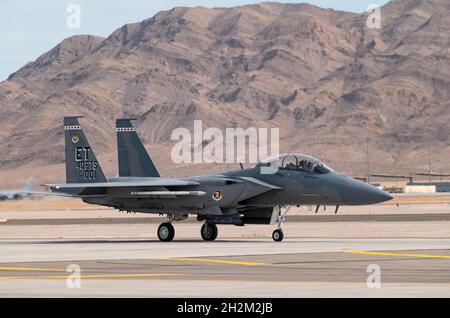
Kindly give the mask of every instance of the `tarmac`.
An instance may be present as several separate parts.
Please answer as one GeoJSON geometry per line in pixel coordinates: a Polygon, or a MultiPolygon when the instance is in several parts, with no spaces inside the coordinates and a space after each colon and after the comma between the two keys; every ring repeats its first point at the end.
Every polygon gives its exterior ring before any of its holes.
{"type": "Polygon", "coordinates": [[[253,239],[249,240],[221,240],[214,242],[188,241],[165,243],[153,240],[1,240],[0,245],[2,252],[0,260],[0,297],[394,297],[398,296],[415,297],[450,297],[450,239],[363,239],[332,240],[302,239],[288,239],[281,243],[253,239]],[[380,288],[375,288],[369,283],[373,265],[380,271],[380,288]],[[71,288],[74,277],[70,269],[74,267],[78,269],[80,288],[71,288]]]}
{"type": "Polygon", "coordinates": [[[270,235],[275,226],[219,226],[219,238],[213,242],[204,242],[198,234],[201,224],[192,220],[175,224],[176,232],[175,241],[168,243],[159,242],[156,237],[156,228],[163,219],[159,217],[124,215],[116,218],[110,210],[62,210],[18,209],[0,208],[0,250],[0,297],[262,297],[450,297],[450,206],[441,204],[409,207],[380,206],[356,213],[344,209],[342,215],[333,215],[331,210],[317,215],[307,209],[303,214],[294,212],[285,225],[285,241],[273,242],[270,235]]]}

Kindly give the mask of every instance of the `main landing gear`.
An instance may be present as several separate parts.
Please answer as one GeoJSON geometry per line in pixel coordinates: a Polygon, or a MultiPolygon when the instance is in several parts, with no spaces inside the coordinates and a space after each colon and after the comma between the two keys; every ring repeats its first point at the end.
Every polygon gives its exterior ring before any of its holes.
{"type": "Polygon", "coordinates": [[[172,241],[175,235],[175,230],[172,224],[168,222],[164,222],[166,223],[162,223],[159,227],[157,233],[159,240],[163,242],[168,242],[172,241]]]}
{"type": "Polygon", "coordinates": [[[168,242],[172,241],[175,235],[175,230],[172,224],[173,218],[174,217],[170,214],[167,215],[167,220],[166,222],[161,224],[158,228],[157,234],[160,241],[164,242],[168,242]]]}
{"type": "Polygon", "coordinates": [[[202,227],[201,230],[201,235],[204,241],[214,241],[217,237],[218,233],[218,229],[216,224],[212,223],[210,224],[205,222],[202,227]]]}
{"type": "MultiPolygon", "coordinates": [[[[165,242],[169,242],[173,240],[175,235],[175,230],[172,224],[174,217],[170,213],[167,217],[167,221],[161,224],[158,229],[157,234],[160,241],[165,242]]],[[[206,241],[213,241],[217,238],[218,234],[218,229],[216,223],[209,223],[205,222],[201,228],[201,237],[206,241]]]]}

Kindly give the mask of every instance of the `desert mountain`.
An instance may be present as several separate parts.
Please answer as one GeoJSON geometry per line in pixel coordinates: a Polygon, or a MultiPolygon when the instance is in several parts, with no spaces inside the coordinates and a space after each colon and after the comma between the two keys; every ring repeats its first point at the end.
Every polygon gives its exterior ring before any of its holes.
{"type": "MultiPolygon", "coordinates": [[[[307,153],[321,158],[337,170],[361,176],[366,174],[366,141],[369,137],[372,172],[407,173],[426,170],[430,145],[434,171],[450,173],[450,160],[447,155],[450,151],[450,27],[448,23],[450,4],[447,0],[393,0],[381,9],[382,29],[369,29],[366,24],[368,15],[328,10],[305,4],[266,3],[230,8],[175,8],[138,23],[125,25],[106,38],[87,35],[76,36],[65,39],[57,46],[12,74],[0,86],[0,168],[5,174],[26,179],[25,174],[35,174],[42,182],[63,180],[63,131],[61,125],[63,115],[84,115],[83,124],[100,160],[110,175],[116,174],[114,119],[122,117],[138,118],[136,127],[164,175],[175,175],[170,159],[170,134],[175,127],[193,129],[193,119],[203,119],[205,127],[280,127],[281,150],[307,153]]],[[[176,174],[185,174],[218,168],[198,166],[182,169],[176,174]]]]}

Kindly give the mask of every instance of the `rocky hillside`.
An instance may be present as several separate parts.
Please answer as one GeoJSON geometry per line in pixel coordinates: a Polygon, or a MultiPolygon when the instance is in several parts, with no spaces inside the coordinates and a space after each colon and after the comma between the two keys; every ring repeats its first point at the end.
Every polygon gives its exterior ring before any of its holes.
{"type": "MultiPolygon", "coordinates": [[[[125,25],[106,38],[87,35],[75,36],[64,40],[57,46],[12,74],[0,86],[0,169],[11,175],[24,173],[37,175],[43,181],[61,180],[63,156],[63,132],[61,125],[63,115],[84,115],[83,124],[97,153],[110,174],[116,174],[114,127],[114,119],[124,116],[138,118],[137,129],[167,176],[174,173],[170,163],[170,134],[175,127],[193,128],[193,119],[202,119],[208,127],[280,127],[282,152],[293,151],[308,153],[324,159],[338,170],[361,176],[365,174],[366,140],[370,138],[372,171],[403,173],[426,171],[428,146],[432,149],[433,169],[437,172],[450,172],[450,160],[447,155],[450,151],[450,27],[448,23],[450,3],[444,0],[395,0],[382,7],[382,29],[369,29],[366,25],[367,15],[327,10],[310,5],[269,3],[231,8],[178,8],[160,13],[139,23],[125,25]]],[[[213,168],[197,166],[197,170],[213,168]]]]}

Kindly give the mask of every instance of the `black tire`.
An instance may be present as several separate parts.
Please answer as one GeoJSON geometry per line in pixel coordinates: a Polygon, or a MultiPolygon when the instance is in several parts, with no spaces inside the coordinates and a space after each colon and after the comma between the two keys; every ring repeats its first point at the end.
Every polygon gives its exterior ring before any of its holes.
{"type": "Polygon", "coordinates": [[[272,236],[273,240],[277,242],[281,242],[283,240],[284,236],[283,231],[280,229],[278,229],[273,231],[272,236]]]}
{"type": "Polygon", "coordinates": [[[167,222],[166,223],[162,223],[159,227],[157,233],[159,240],[163,242],[169,242],[173,240],[175,234],[175,230],[172,224],[167,222]]]}
{"type": "Polygon", "coordinates": [[[217,237],[218,233],[218,229],[216,224],[212,223],[213,224],[204,223],[201,229],[201,235],[204,241],[214,241],[217,237]]]}

